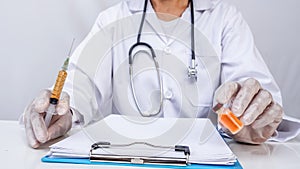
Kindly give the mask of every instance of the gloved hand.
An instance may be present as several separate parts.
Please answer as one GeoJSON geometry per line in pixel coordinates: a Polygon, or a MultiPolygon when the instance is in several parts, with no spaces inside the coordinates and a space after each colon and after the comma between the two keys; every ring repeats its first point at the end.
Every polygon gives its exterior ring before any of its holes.
{"type": "Polygon", "coordinates": [[[57,115],[53,115],[48,130],[44,122],[45,113],[49,106],[49,99],[52,93],[48,90],[43,90],[33,101],[25,110],[24,118],[25,128],[27,139],[30,146],[34,148],[38,148],[42,144],[50,140],[58,137],[63,135],[69,131],[72,125],[72,115],[70,111],[69,100],[69,96],[66,92],[62,92],[61,97],[56,107],[56,111],[57,115]]]}
{"type": "Polygon", "coordinates": [[[282,120],[283,114],[283,109],[279,104],[274,102],[271,94],[266,90],[261,88],[260,83],[256,80],[252,78],[245,80],[241,85],[236,82],[229,82],[224,84],[218,88],[215,94],[216,101],[219,103],[224,104],[232,102],[230,109],[244,124],[244,128],[234,135],[230,133],[227,129],[222,126],[224,131],[238,142],[241,142],[255,144],[259,144],[264,142],[272,136],[282,120]]]}

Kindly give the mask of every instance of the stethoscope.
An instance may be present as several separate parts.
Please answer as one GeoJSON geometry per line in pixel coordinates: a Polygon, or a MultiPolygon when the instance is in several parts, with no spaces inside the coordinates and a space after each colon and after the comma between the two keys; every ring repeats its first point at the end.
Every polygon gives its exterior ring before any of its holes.
{"type": "MultiPolygon", "coordinates": [[[[148,43],[142,42],[140,40],[143,27],[145,21],[147,5],[149,0],[145,0],[144,5],[143,13],[138,33],[137,37],[137,41],[134,45],[133,44],[129,50],[129,67],[130,83],[131,89],[135,104],[138,110],[141,115],[146,117],[155,116],[159,114],[162,109],[163,105],[163,89],[161,77],[159,70],[159,65],[153,48],[148,43]],[[158,79],[158,81],[160,88],[160,104],[158,110],[151,112],[146,111],[142,111],[138,103],[133,82],[133,61],[134,57],[139,53],[145,53],[151,56],[155,65],[158,79]],[[149,49],[150,53],[146,50],[143,50],[139,51],[133,55],[132,54],[133,50],[139,46],[143,46],[149,49]]],[[[194,13],[193,0],[189,0],[190,5],[191,9],[191,64],[188,69],[188,77],[194,81],[197,81],[197,72],[195,58],[195,54],[194,50],[195,46],[194,39],[194,13]]]]}

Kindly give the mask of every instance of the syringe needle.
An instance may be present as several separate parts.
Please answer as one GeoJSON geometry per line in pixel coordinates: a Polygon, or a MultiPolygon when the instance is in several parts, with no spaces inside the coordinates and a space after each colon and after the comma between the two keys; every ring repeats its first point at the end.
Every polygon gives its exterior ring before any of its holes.
{"type": "Polygon", "coordinates": [[[73,38],[70,49],[69,48],[69,52],[67,56],[70,57],[73,47],[75,40],[75,38],[73,38]]]}

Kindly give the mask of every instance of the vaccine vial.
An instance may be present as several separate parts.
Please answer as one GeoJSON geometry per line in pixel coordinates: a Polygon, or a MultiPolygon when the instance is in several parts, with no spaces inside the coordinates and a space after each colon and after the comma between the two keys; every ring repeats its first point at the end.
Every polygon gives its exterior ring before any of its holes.
{"type": "Polygon", "coordinates": [[[243,127],[245,125],[232,113],[233,112],[229,109],[230,108],[218,103],[213,109],[218,115],[218,121],[233,134],[235,134],[239,132],[243,127]]]}

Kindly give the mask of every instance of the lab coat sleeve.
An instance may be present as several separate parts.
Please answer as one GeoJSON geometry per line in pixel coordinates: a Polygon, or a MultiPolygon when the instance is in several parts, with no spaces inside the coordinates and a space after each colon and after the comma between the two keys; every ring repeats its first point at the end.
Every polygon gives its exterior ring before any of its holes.
{"type": "Polygon", "coordinates": [[[227,81],[236,81],[241,82],[251,77],[257,79],[261,83],[262,87],[266,89],[271,92],[275,101],[282,105],[282,100],[280,90],[275,81],[263,59],[260,53],[256,47],[254,43],[254,39],[251,31],[248,25],[245,21],[240,13],[232,6],[228,11],[225,16],[225,26],[224,26],[221,45],[222,45],[221,67],[221,82],[223,83],[227,81]]]}
{"type": "MultiPolygon", "coordinates": [[[[103,87],[101,91],[94,80],[96,76],[94,73],[96,72],[97,63],[93,63],[93,60],[96,57],[88,58],[83,58],[82,54],[84,50],[86,50],[87,45],[93,41],[96,34],[99,33],[103,33],[103,25],[101,22],[102,13],[100,13],[93,26],[91,30],[85,38],[75,50],[70,59],[68,74],[64,87],[64,91],[70,95],[70,104],[73,114],[73,121],[79,122],[84,125],[92,123],[101,119],[106,116],[104,112],[110,112],[110,101],[111,103],[110,95],[110,91],[109,87],[104,88],[103,87]],[[95,69],[91,68],[94,67],[95,69]]],[[[103,76],[102,80],[107,81],[108,86],[111,82],[111,78],[109,75],[109,70],[111,70],[111,65],[109,58],[106,58],[106,62],[108,62],[105,67],[107,76],[103,76]]],[[[106,45],[109,45],[109,42],[105,42],[106,45]]],[[[97,58],[96,60],[94,62],[97,62],[97,58]]]]}
{"type": "Polygon", "coordinates": [[[80,117],[78,120],[85,124],[89,124],[97,121],[112,113],[112,83],[113,55],[111,50],[112,46],[113,23],[118,20],[129,15],[125,0],[114,6],[110,7],[99,14],[91,30],[86,37],[76,49],[70,60],[70,69],[68,78],[65,85],[65,90],[70,94],[71,98],[70,104],[75,113],[76,117],[80,117]],[[85,48],[92,48],[93,51],[88,55],[83,53],[89,50],[85,48]],[[84,64],[83,62],[88,62],[84,64]],[[100,54],[101,52],[105,53],[100,54]]]}
{"type": "Polygon", "coordinates": [[[294,138],[298,135],[300,134],[300,120],[295,118],[291,117],[285,115],[282,122],[281,123],[276,132],[270,140],[270,141],[274,141],[283,142],[290,140],[294,138]]]}
{"type": "MultiPolygon", "coordinates": [[[[258,80],[261,84],[263,88],[269,91],[272,95],[274,100],[282,106],[282,100],[280,90],[275,81],[263,59],[260,53],[256,47],[254,43],[254,39],[249,27],[245,21],[240,13],[232,6],[228,11],[225,16],[225,24],[223,32],[222,40],[221,73],[221,82],[223,83],[227,81],[236,81],[241,82],[249,78],[254,78],[258,80]]],[[[300,125],[299,121],[292,119],[285,115],[283,121],[278,128],[276,133],[271,140],[278,141],[286,141],[295,137],[300,133],[300,125]]]]}

